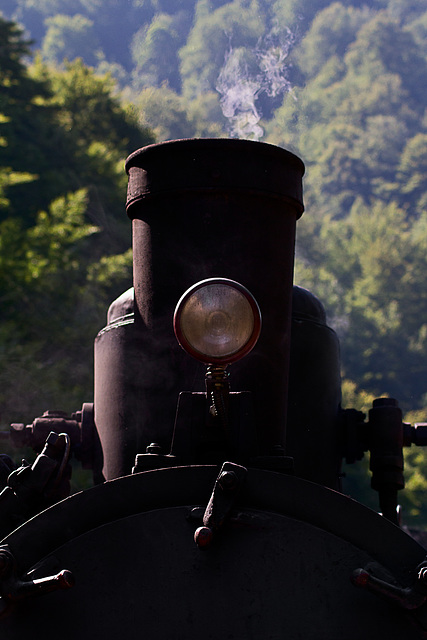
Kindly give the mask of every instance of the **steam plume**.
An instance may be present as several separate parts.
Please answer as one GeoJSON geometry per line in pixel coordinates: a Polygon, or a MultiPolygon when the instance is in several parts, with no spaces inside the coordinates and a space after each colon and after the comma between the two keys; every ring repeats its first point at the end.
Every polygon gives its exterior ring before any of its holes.
{"type": "Polygon", "coordinates": [[[262,114],[255,103],[262,92],[273,98],[291,90],[291,85],[286,76],[287,69],[285,62],[294,39],[289,28],[284,31],[274,27],[268,34],[259,40],[254,51],[250,51],[244,48],[233,49],[231,45],[225,56],[225,61],[218,78],[216,88],[221,96],[221,105],[224,116],[229,119],[231,128],[230,134],[234,137],[258,140],[263,136],[263,128],[258,124],[262,114]]]}

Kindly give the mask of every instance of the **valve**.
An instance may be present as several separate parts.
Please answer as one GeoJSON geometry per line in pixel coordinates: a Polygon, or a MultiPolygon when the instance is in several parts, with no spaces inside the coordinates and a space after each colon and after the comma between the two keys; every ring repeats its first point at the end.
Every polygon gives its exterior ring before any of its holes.
{"type": "Polygon", "coordinates": [[[374,400],[372,408],[369,412],[368,422],[365,422],[365,415],[361,412],[351,409],[347,409],[342,412],[342,428],[343,436],[342,455],[349,464],[361,459],[366,451],[370,451],[370,469],[372,473],[371,485],[379,494],[380,511],[386,518],[395,524],[400,525],[397,501],[398,491],[404,488],[404,479],[403,472],[404,466],[403,447],[408,447],[412,444],[419,446],[427,446],[427,423],[418,423],[413,426],[402,421],[402,413],[395,398],[382,397],[374,400]]]}

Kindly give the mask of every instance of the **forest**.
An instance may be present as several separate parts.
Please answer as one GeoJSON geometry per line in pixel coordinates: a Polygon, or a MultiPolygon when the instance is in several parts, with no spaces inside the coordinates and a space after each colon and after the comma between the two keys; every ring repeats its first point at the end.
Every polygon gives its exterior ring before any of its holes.
{"type": "MultiPolygon", "coordinates": [[[[305,213],[298,225],[295,282],[313,291],[324,303],[330,324],[339,335],[342,355],[343,405],[368,411],[373,398],[384,394],[397,398],[409,423],[427,421],[427,12],[424,0],[344,0],[332,3],[327,0],[54,0],[0,0],[0,427],[5,428],[10,421],[29,421],[49,407],[73,411],[92,397],[92,347],[94,335],[104,325],[107,305],[132,283],[130,226],[123,209],[127,184],[122,162],[130,152],[151,142],[184,137],[242,137],[272,143],[293,151],[305,161],[305,213]]],[[[402,500],[406,520],[427,525],[427,453],[411,448],[405,454],[407,490],[402,500]]]]}

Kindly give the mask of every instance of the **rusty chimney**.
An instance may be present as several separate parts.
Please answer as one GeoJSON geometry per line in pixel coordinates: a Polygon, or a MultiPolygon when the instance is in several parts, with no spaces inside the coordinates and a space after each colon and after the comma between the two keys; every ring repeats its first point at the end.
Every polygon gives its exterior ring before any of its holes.
{"type": "MultiPolygon", "coordinates": [[[[186,289],[202,279],[214,277],[229,278],[242,284],[254,295],[261,309],[263,327],[257,346],[247,357],[230,368],[232,390],[253,392],[260,454],[268,456],[275,447],[284,447],[290,340],[290,318],[296,221],[303,212],[302,190],[303,162],[285,149],[263,143],[233,139],[189,139],[152,145],[136,151],[125,161],[128,177],[127,212],[133,224],[134,280],[135,299],[133,321],[116,329],[121,336],[115,339],[113,330],[101,332],[96,349],[95,398],[96,421],[108,467],[109,449],[113,448],[120,461],[111,463],[107,478],[130,472],[131,459],[154,441],[166,450],[170,445],[179,391],[204,391],[204,368],[181,350],[174,336],[172,321],[175,305],[186,289]]],[[[110,325],[115,325],[122,316],[110,312],[110,325]]]]}

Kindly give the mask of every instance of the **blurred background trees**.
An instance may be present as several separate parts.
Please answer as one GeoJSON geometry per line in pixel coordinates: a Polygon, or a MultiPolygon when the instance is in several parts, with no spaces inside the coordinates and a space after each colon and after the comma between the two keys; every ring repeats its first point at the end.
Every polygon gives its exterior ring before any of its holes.
{"type": "Polygon", "coordinates": [[[99,77],[79,59],[54,68],[48,67],[39,59],[29,67],[24,62],[29,53],[29,44],[16,24],[0,19],[3,42],[1,68],[0,134],[1,146],[0,177],[0,299],[1,309],[0,342],[1,363],[0,374],[0,419],[3,425],[19,414],[25,421],[51,405],[71,411],[81,405],[81,399],[92,386],[92,341],[103,322],[107,305],[113,297],[129,286],[131,275],[130,229],[123,211],[123,195],[127,186],[122,161],[131,151],[154,140],[151,133],[139,125],[133,109],[121,103],[115,95],[112,81],[106,77],[99,77]]]}

